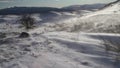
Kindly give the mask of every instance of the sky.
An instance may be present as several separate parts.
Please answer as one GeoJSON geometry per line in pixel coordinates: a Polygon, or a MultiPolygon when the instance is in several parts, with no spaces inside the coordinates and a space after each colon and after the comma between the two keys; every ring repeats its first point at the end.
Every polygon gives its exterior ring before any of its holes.
{"type": "Polygon", "coordinates": [[[117,0],[0,0],[0,9],[12,7],[17,6],[17,7],[20,6],[24,7],[22,6],[31,7],[58,7],[58,8],[71,5],[75,5],[88,4],[101,3],[107,3],[112,2],[117,0]]]}

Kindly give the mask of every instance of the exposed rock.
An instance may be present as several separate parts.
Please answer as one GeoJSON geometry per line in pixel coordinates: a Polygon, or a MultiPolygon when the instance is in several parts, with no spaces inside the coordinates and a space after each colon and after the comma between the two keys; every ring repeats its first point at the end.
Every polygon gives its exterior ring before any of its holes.
{"type": "Polygon", "coordinates": [[[22,32],[19,37],[22,38],[26,38],[30,36],[29,33],[25,32],[22,32]]]}

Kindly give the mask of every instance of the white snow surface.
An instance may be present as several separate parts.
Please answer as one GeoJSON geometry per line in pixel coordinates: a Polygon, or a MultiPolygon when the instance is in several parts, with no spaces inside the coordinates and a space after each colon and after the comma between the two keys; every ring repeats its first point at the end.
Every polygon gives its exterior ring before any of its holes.
{"type": "MultiPolygon", "coordinates": [[[[48,22],[44,24],[38,25],[40,26],[36,28],[29,31],[30,37],[28,38],[20,38],[18,37],[20,33],[23,29],[19,28],[18,29],[18,24],[12,24],[12,20],[13,21],[19,17],[20,16],[9,15],[4,17],[0,16],[0,18],[8,21],[12,25],[6,25],[10,27],[5,28],[6,24],[4,23],[0,23],[0,32],[7,32],[7,37],[3,39],[1,37],[0,40],[0,68],[120,68],[120,63],[116,64],[115,61],[114,53],[112,52],[109,53],[105,51],[104,41],[109,41],[119,44],[120,38],[120,34],[110,33],[93,33],[89,31],[94,31],[102,28],[107,29],[112,25],[119,25],[120,19],[119,21],[120,16],[120,12],[118,12],[119,8],[119,3],[116,4],[114,4],[111,6],[102,10],[88,14],[82,17],[77,17],[77,16],[73,18],[61,21],[56,22],[54,23],[48,22]],[[75,25],[82,25],[82,27],[81,28],[76,28],[75,32],[71,30],[74,30],[73,26],[77,26],[75,25]]],[[[40,17],[40,15],[35,14],[33,17],[38,21],[42,21],[40,17]]],[[[55,13],[58,15],[62,15],[60,13],[54,12],[55,13]]],[[[114,28],[113,26],[111,29],[114,28]]],[[[67,15],[69,15],[68,12],[67,15]]],[[[62,13],[65,14],[67,13],[62,13]]]]}
{"type": "Polygon", "coordinates": [[[112,4],[100,10],[98,10],[93,13],[91,13],[85,14],[85,16],[81,18],[88,18],[93,16],[100,15],[113,14],[120,14],[120,0],[119,2],[112,4]]]}
{"type": "Polygon", "coordinates": [[[41,34],[31,33],[31,37],[30,38],[22,39],[16,37],[12,37],[6,38],[7,41],[8,42],[0,45],[0,50],[2,51],[0,57],[1,62],[0,63],[1,68],[119,68],[119,66],[118,65],[114,65],[114,58],[106,53],[105,48],[103,44],[103,39],[110,40],[117,40],[119,41],[118,37],[120,37],[120,35],[118,34],[114,34],[96,33],[82,33],[80,32],[74,33],[62,31],[56,31],[52,32],[47,32],[43,34],[41,34]]]}

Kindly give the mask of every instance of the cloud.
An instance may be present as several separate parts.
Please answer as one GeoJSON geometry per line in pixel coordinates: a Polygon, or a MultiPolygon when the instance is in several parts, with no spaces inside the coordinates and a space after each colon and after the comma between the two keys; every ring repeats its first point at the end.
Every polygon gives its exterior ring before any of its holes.
{"type": "Polygon", "coordinates": [[[56,0],[54,1],[58,1],[60,0],[56,0]]]}
{"type": "Polygon", "coordinates": [[[13,2],[13,0],[0,0],[0,2],[13,2]]]}

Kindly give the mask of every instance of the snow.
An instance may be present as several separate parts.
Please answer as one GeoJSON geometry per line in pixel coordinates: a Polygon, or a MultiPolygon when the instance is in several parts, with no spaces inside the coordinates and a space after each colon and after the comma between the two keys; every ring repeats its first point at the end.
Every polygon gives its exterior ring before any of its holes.
{"type": "Polygon", "coordinates": [[[82,18],[87,18],[98,15],[102,15],[106,14],[104,15],[109,14],[120,14],[120,2],[116,2],[118,3],[112,4],[109,6],[104,8],[104,9],[96,11],[94,13],[90,13],[84,15],[86,16],[82,18]]]}
{"type": "MultiPolygon", "coordinates": [[[[10,68],[8,67],[17,68],[51,68],[49,67],[56,68],[82,68],[80,67],[85,68],[118,68],[112,64],[115,63],[111,60],[115,59],[108,56],[107,55],[104,48],[103,41],[102,42],[99,36],[103,36],[104,39],[104,36],[109,38],[110,37],[114,37],[115,40],[116,34],[90,33],[74,33],[62,31],[61,32],[57,32],[53,31],[55,32],[49,32],[42,34],[34,35],[34,33],[32,33],[31,38],[25,39],[14,38],[10,38],[11,40],[8,45],[6,42],[5,44],[1,44],[0,49],[1,50],[6,51],[2,53],[3,58],[8,58],[5,60],[10,60],[9,63],[8,61],[4,61],[1,65],[2,68],[10,68]],[[10,57],[5,57],[5,55],[12,56],[15,58],[11,60],[10,57]],[[29,49],[31,51],[24,51],[25,49],[29,49]],[[96,36],[99,38],[95,38],[91,36],[96,36]],[[10,53],[12,52],[14,54],[9,54],[10,51],[10,53]],[[15,49],[11,49],[11,48],[15,47],[15,49]],[[4,49],[8,49],[7,50],[3,50],[4,49]],[[106,36],[107,35],[109,36],[106,36]],[[22,56],[19,56],[20,55],[22,56]]],[[[119,33],[117,36],[119,36],[120,37],[119,33]]]]}
{"type": "MultiPolygon", "coordinates": [[[[100,33],[99,29],[111,29],[115,28],[113,26],[118,25],[120,21],[119,18],[120,17],[119,12],[115,13],[112,12],[117,11],[118,11],[118,3],[113,5],[113,7],[109,7],[96,12],[90,13],[91,14],[86,14],[86,16],[80,17],[76,16],[69,19],[67,17],[66,19],[55,22],[48,22],[41,24],[37,24],[37,27],[34,28],[29,31],[30,37],[28,38],[20,38],[18,37],[23,30],[24,32],[24,29],[19,27],[20,24],[15,24],[15,20],[19,18],[20,17],[15,15],[0,16],[0,19],[4,19],[5,21],[3,22],[0,23],[0,32],[4,32],[8,34],[6,38],[1,38],[0,36],[0,68],[120,68],[120,65],[118,61],[116,64],[116,53],[113,51],[108,51],[107,53],[105,45],[106,44],[108,43],[113,46],[118,46],[120,43],[119,44],[120,38],[120,34],[116,32],[108,33],[103,31],[103,33],[100,33]],[[78,26],[82,28],[75,28],[75,26],[78,26]],[[9,25],[6,25],[6,21],[8,22],[9,25]],[[111,26],[112,24],[111,28],[108,26],[111,26]],[[94,32],[99,31],[96,33],[94,32]],[[8,26],[10,27],[5,27],[8,26]]],[[[40,18],[40,14],[33,14],[32,17],[36,19],[38,23],[43,20],[40,18]]],[[[61,17],[61,13],[55,12],[51,12],[56,14],[61,17]]],[[[72,15],[70,14],[65,12],[63,15],[72,15]]],[[[112,30],[115,31],[116,29],[112,30]]]]}

